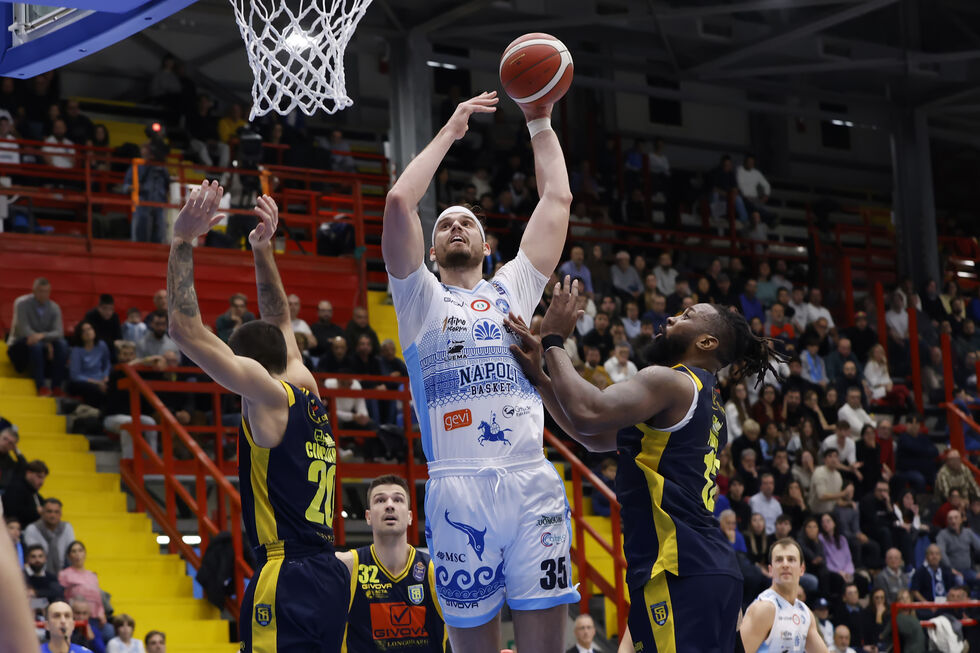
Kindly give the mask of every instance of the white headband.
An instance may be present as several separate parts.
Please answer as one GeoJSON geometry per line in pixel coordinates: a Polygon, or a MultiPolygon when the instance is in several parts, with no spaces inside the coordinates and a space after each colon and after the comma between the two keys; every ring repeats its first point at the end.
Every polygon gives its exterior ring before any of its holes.
{"type": "Polygon", "coordinates": [[[438,217],[433,227],[430,241],[434,247],[435,236],[439,223],[446,217],[452,214],[462,213],[472,218],[480,232],[484,243],[486,239],[485,233],[481,222],[471,210],[465,207],[456,205],[457,206],[451,206],[444,210],[438,217]]]}

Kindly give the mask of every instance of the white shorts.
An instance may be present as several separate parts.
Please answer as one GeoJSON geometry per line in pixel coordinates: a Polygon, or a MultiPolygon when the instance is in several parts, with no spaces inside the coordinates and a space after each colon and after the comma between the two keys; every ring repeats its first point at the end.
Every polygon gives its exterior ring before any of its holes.
{"type": "Polygon", "coordinates": [[[571,518],[563,483],[554,466],[541,456],[503,461],[469,460],[439,461],[430,465],[425,497],[426,537],[435,570],[437,592],[446,624],[461,628],[476,627],[488,622],[497,614],[506,598],[509,608],[520,610],[537,610],[580,601],[577,586],[573,586],[570,554],[571,518]]]}

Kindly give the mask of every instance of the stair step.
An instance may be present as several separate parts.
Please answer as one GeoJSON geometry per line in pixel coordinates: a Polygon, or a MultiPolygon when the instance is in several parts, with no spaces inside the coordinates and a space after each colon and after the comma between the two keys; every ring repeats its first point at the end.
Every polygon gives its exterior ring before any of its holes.
{"type": "Polygon", "coordinates": [[[100,557],[121,556],[158,555],[160,549],[153,534],[93,533],[87,536],[86,547],[88,551],[97,552],[100,557]]]}
{"type": "MultiPolygon", "coordinates": [[[[4,415],[6,419],[17,425],[21,434],[28,434],[32,432],[43,431],[64,431],[66,427],[66,421],[64,416],[54,415],[28,414],[23,414],[15,411],[4,415]]],[[[0,393],[5,392],[0,386],[0,393]]],[[[6,379],[0,379],[1,382],[6,379]]]]}
{"type": "Polygon", "coordinates": [[[86,437],[80,435],[54,434],[44,434],[32,433],[25,435],[22,431],[19,446],[22,449],[28,448],[32,451],[36,450],[47,452],[51,451],[78,452],[89,452],[89,443],[86,437]]]}
{"type": "Polygon", "coordinates": [[[136,533],[148,535],[152,533],[152,526],[151,521],[141,516],[136,519],[122,519],[123,515],[108,516],[102,515],[85,517],[73,512],[70,521],[77,536],[81,538],[83,534],[111,532],[126,533],[136,533]]]}
{"type": "Polygon", "coordinates": [[[57,404],[54,398],[49,397],[31,396],[11,396],[4,393],[0,399],[0,414],[4,415],[17,413],[32,414],[57,414],[57,404]]]}
{"type": "Polygon", "coordinates": [[[187,575],[180,575],[140,574],[138,580],[127,574],[123,574],[110,570],[104,570],[99,574],[100,586],[104,587],[112,594],[113,598],[150,595],[158,597],[179,597],[186,596],[192,593],[192,581],[187,575]]]}
{"type": "Polygon", "coordinates": [[[131,577],[154,574],[164,574],[175,575],[185,573],[185,563],[176,555],[155,554],[142,556],[116,557],[108,556],[96,551],[91,551],[86,560],[86,566],[101,575],[102,571],[109,573],[127,574],[131,577]]]}
{"type": "Polygon", "coordinates": [[[37,396],[36,389],[34,383],[30,378],[12,377],[2,377],[0,380],[0,396],[9,397],[14,395],[37,396]]]}
{"type": "Polygon", "coordinates": [[[68,472],[59,469],[56,474],[49,475],[42,489],[42,494],[46,495],[58,492],[62,494],[93,491],[98,492],[108,492],[119,493],[121,480],[119,474],[113,473],[90,473],[68,472]]]}
{"type": "Polygon", "coordinates": [[[119,605],[113,605],[117,612],[125,612],[133,616],[137,625],[144,624],[159,624],[163,621],[176,620],[217,619],[220,613],[215,607],[206,601],[191,598],[167,599],[138,597],[126,599],[125,610],[119,605]]]}
{"type": "MultiPolygon", "coordinates": [[[[120,491],[85,491],[76,490],[68,492],[64,492],[57,498],[61,499],[65,506],[64,510],[66,515],[70,516],[73,510],[78,510],[86,512],[90,512],[103,510],[108,511],[126,512],[126,497],[120,491]]],[[[42,496],[48,497],[56,495],[48,490],[45,485],[42,489],[42,496]]]]}
{"type": "MultiPolygon", "coordinates": [[[[207,643],[219,644],[223,645],[228,642],[229,632],[229,627],[227,622],[219,620],[202,620],[168,621],[166,625],[167,649],[177,651],[185,651],[184,646],[189,644],[200,645],[207,643]]],[[[149,621],[143,621],[134,617],[137,624],[145,623],[149,626],[146,630],[156,624],[157,620],[149,616],[149,621]]]]}
{"type": "Polygon", "coordinates": [[[95,475],[95,456],[89,452],[50,450],[41,453],[26,442],[22,449],[25,456],[31,459],[37,458],[42,460],[46,463],[53,473],[57,471],[70,471],[83,472],[87,475],[95,475]]]}

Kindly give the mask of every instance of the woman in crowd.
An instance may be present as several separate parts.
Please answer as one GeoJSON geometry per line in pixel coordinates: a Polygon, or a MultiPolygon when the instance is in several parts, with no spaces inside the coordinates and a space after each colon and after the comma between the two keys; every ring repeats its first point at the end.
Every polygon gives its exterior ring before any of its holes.
{"type": "Polygon", "coordinates": [[[807,517],[797,539],[803,551],[804,561],[807,572],[812,574],[818,578],[821,592],[834,599],[838,599],[843,595],[844,585],[844,579],[838,574],[827,570],[826,555],[820,533],[820,529],[816,517],[807,517]]]}
{"type": "Polygon", "coordinates": [[[730,481],[736,475],[737,471],[732,460],[730,446],[726,446],[719,454],[718,458],[719,464],[719,469],[716,478],[716,482],[719,494],[727,495],[729,487],[730,481]]]}
{"type": "Polygon", "coordinates": [[[815,458],[812,452],[805,448],[801,450],[797,463],[793,467],[793,475],[799,484],[804,494],[808,494],[810,488],[812,475],[815,469],[815,458]]]}
{"type": "Polygon", "coordinates": [[[920,565],[924,557],[926,548],[929,542],[929,524],[921,522],[919,507],[911,490],[905,490],[902,494],[899,501],[893,503],[893,510],[898,518],[897,525],[912,537],[902,538],[907,543],[903,552],[903,557],[906,562],[915,566],[920,565]]]}
{"type": "Polygon", "coordinates": [[[758,400],[751,408],[751,417],[759,423],[763,433],[770,422],[782,423],[783,419],[781,407],[778,401],[778,396],[776,387],[770,384],[766,384],[758,400]]]}
{"type": "Polygon", "coordinates": [[[750,520],[749,528],[743,533],[749,559],[768,577],[768,562],[769,549],[773,540],[772,536],[766,533],[766,526],[764,516],[758,513],[752,513],[750,520]]]}
{"type": "Polygon", "coordinates": [[[822,401],[819,405],[821,421],[821,426],[827,434],[834,432],[835,427],[838,420],[838,411],[840,407],[838,392],[836,388],[832,386],[828,386],[822,401]]]}
{"type": "Polygon", "coordinates": [[[878,588],[872,592],[868,606],[862,612],[862,638],[861,645],[865,647],[865,651],[877,652],[882,633],[885,627],[890,621],[890,613],[884,588],[878,588]]]}
{"type": "Polygon", "coordinates": [[[889,480],[892,471],[881,462],[881,448],[877,441],[875,425],[865,424],[862,428],[859,440],[856,444],[856,461],[862,464],[860,469],[862,476],[858,484],[858,496],[862,496],[872,490],[880,479],[889,480]]]}
{"type": "Polygon", "coordinates": [[[750,417],[747,388],[744,382],[739,382],[733,387],[731,397],[725,405],[725,409],[728,427],[729,437],[729,442],[743,435],[742,425],[745,420],[750,417]]]}
{"type": "MultiPolygon", "coordinates": [[[[58,582],[64,589],[65,599],[69,601],[74,598],[79,597],[87,600],[91,608],[91,617],[98,620],[103,629],[108,625],[101,590],[98,579],[95,573],[85,568],[87,553],[86,548],[82,542],[75,540],[69,546],[67,552],[68,566],[60,571],[58,575],[58,582]]],[[[109,632],[103,634],[111,637],[113,632],[109,626],[109,632]]]]}
{"type": "Polygon", "coordinates": [[[91,323],[82,321],[76,328],[77,345],[71,348],[69,362],[69,373],[68,394],[81,396],[85,404],[101,409],[105,399],[111,368],[110,354],[106,342],[96,339],[96,333],[91,323]]]}
{"type": "Polygon", "coordinates": [[[782,499],[783,505],[783,514],[788,516],[792,522],[792,526],[794,530],[799,530],[811,514],[805,500],[803,490],[798,480],[792,480],[787,487],[786,496],[782,499]]]}
{"type": "Polygon", "coordinates": [[[820,540],[826,555],[826,565],[829,572],[839,574],[847,584],[854,581],[854,566],[848,541],[840,531],[840,526],[835,515],[831,513],[824,513],[820,518],[820,540]]]}

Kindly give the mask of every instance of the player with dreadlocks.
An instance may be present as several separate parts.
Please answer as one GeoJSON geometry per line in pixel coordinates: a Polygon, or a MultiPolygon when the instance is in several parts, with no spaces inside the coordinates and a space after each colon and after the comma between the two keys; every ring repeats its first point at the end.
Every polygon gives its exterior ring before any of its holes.
{"type": "Polygon", "coordinates": [[[722,534],[713,515],[719,452],[728,443],[725,413],[716,388],[717,370],[733,364],[735,378],[755,376],[759,382],[782,356],[773,351],[768,340],[756,337],[740,314],[712,304],[698,304],[669,319],[664,330],[647,349],[646,358],[653,363],[628,380],[599,390],[579,376],[562,346],[580,317],[575,305],[579,289],[568,278],[556,285],[553,299],[540,327],[541,339],[533,337],[523,323],[513,315],[506,324],[522,343],[510,346],[530,381],[536,386],[549,413],[567,433],[592,451],[619,451],[616,491],[620,503],[631,605],[628,622],[635,650],[645,653],[675,651],[732,652],[742,594],[742,581],[734,551],[722,534]],[[542,355],[549,373],[541,369],[542,355]]]}

